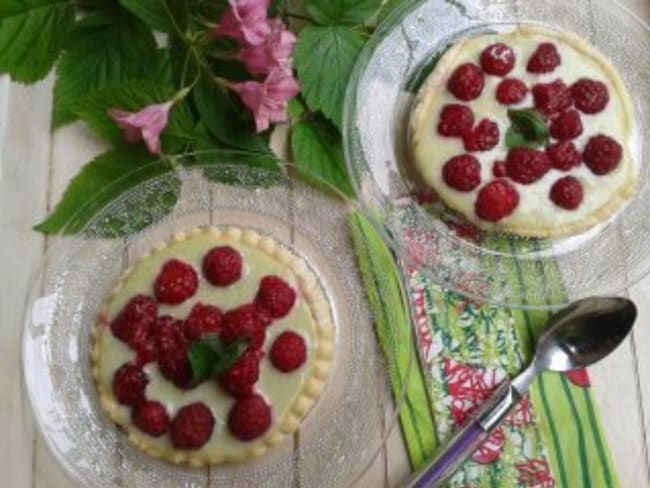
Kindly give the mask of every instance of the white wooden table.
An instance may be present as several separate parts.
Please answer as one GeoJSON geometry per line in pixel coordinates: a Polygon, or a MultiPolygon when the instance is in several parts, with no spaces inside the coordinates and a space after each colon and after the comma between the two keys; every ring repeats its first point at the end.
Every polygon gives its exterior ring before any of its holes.
{"type": "MultiPolygon", "coordinates": [[[[59,199],[68,181],[82,165],[103,149],[98,141],[80,124],[70,125],[52,134],[50,130],[50,111],[52,96],[52,78],[31,88],[10,84],[6,78],[0,77],[0,431],[0,486],[11,488],[58,488],[74,486],[57,464],[33,426],[28,401],[22,388],[19,344],[24,303],[32,272],[39,262],[47,245],[46,239],[31,230],[31,226],[40,221],[59,199]]],[[[594,392],[621,484],[625,488],[650,487],[650,278],[627,291],[640,307],[640,318],[632,336],[610,359],[591,370],[594,392]]],[[[358,484],[362,487],[395,486],[409,469],[399,431],[395,430],[388,444],[358,484]]],[[[646,21],[650,22],[650,0],[620,0],[646,21]]]]}

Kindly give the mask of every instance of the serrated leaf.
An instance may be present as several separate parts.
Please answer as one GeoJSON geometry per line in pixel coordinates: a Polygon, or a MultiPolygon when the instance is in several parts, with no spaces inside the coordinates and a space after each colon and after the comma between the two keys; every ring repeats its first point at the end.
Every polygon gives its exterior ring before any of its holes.
{"type": "Polygon", "coordinates": [[[133,205],[121,214],[93,221],[104,207],[137,186],[154,178],[173,172],[171,166],[162,162],[152,162],[154,158],[141,147],[112,149],[97,157],[83,167],[80,173],[72,179],[61,200],[47,219],[34,228],[40,232],[74,234],[84,231],[95,237],[112,238],[136,232],[150,225],[171,211],[177,200],[180,190],[180,180],[174,177],[170,178],[167,185],[158,189],[155,195],[143,194],[141,201],[133,200],[133,205]],[[92,229],[87,227],[92,220],[92,229]]]}
{"type": "Polygon", "coordinates": [[[342,24],[355,25],[359,25],[363,24],[376,13],[382,2],[381,0],[306,0],[304,5],[307,12],[315,22],[325,25],[338,25],[342,24]]]}
{"type": "Polygon", "coordinates": [[[206,336],[197,341],[193,341],[190,345],[188,356],[192,370],[194,383],[198,383],[204,380],[210,379],[225,373],[235,364],[248,347],[248,341],[244,340],[239,340],[227,345],[216,336],[206,336]]]}
{"type": "Polygon", "coordinates": [[[353,196],[353,190],[347,172],[344,160],[341,136],[337,130],[325,121],[312,121],[306,120],[294,125],[291,135],[291,144],[294,165],[306,171],[299,176],[315,186],[322,187],[324,181],[346,196],[353,196]]]}
{"type": "Polygon", "coordinates": [[[188,25],[188,11],[187,0],[119,0],[120,4],[131,12],[152,28],[156,30],[180,36],[185,33],[188,25]]]}
{"type": "Polygon", "coordinates": [[[520,147],[538,148],[545,146],[548,142],[550,138],[544,117],[534,109],[516,110],[512,109],[508,111],[508,116],[512,124],[506,134],[506,144],[509,149],[520,147]]]}
{"type": "Polygon", "coordinates": [[[341,26],[307,26],[300,34],[294,53],[294,66],[297,71],[302,90],[302,94],[310,110],[314,111],[321,110],[340,130],[342,125],[344,99],[347,85],[356,60],[365,42],[363,37],[358,33],[341,26]]]}
{"type": "MultiPolygon", "coordinates": [[[[71,106],[72,112],[88,124],[91,129],[99,136],[118,146],[122,140],[122,133],[119,127],[108,117],[107,111],[110,107],[131,112],[135,112],[148,105],[159,103],[169,100],[174,94],[174,90],[172,86],[149,81],[132,81],[98,90],[91,93],[71,106]]],[[[179,102],[172,107],[168,124],[161,136],[163,153],[172,153],[184,147],[188,142],[188,134],[192,131],[193,125],[192,119],[184,104],[179,102]]]]}
{"type": "Polygon", "coordinates": [[[70,108],[76,101],[93,91],[121,82],[136,79],[153,79],[157,74],[157,68],[160,64],[159,55],[152,33],[142,22],[122,10],[114,8],[94,12],[83,19],[70,33],[66,49],[57,68],[57,78],[54,91],[54,103],[53,124],[55,128],[76,118],[70,108]]]}
{"type": "Polygon", "coordinates": [[[15,82],[32,83],[46,76],[52,68],[58,57],[70,30],[74,24],[74,7],[71,2],[60,0],[3,0],[0,4],[0,73],[8,73],[15,82]]]}

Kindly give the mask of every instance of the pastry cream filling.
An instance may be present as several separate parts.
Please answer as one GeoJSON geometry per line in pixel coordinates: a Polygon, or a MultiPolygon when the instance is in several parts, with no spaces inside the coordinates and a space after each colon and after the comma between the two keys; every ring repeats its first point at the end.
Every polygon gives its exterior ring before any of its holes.
{"type": "Polygon", "coordinates": [[[534,26],[524,25],[510,33],[480,36],[460,42],[445,54],[421,91],[412,118],[412,142],[415,164],[425,183],[432,187],[447,204],[483,229],[499,229],[525,235],[561,235],[572,234],[585,230],[610,215],[634,193],[635,170],[630,151],[632,124],[632,107],[628,92],[608,60],[574,35],[552,31],[534,26]],[[495,161],[505,161],[508,150],[504,137],[511,124],[506,111],[511,108],[519,109],[535,107],[530,89],[536,84],[552,82],[560,78],[568,87],[581,78],[589,78],[606,83],[611,98],[605,110],[593,115],[580,113],[584,133],[573,141],[581,153],[591,136],[603,134],[614,138],[624,149],[623,159],[617,168],[607,175],[599,176],[592,173],[584,163],[568,172],[552,169],[541,179],[529,185],[522,185],[510,180],[520,194],[519,204],[513,213],[496,224],[482,220],[476,216],[474,207],[477,195],[483,185],[494,179],[492,169],[495,161]],[[461,139],[441,136],[437,130],[441,111],[446,104],[467,104],[474,113],[476,124],[485,117],[499,124],[500,141],[491,151],[470,153],[481,163],[481,185],[471,192],[460,192],[448,186],[442,178],[442,167],[452,157],[467,153],[461,139]],[[506,43],[516,54],[516,67],[506,76],[520,79],[530,88],[525,100],[516,105],[504,106],[498,102],[495,95],[497,86],[503,78],[485,74],[485,86],[480,97],[470,102],[460,102],[446,87],[448,79],[457,66],[467,62],[479,63],[480,54],[486,47],[499,42],[506,43]],[[569,174],[579,179],[584,189],[584,199],[578,210],[566,210],[553,204],[549,197],[550,188],[556,180],[569,174]],[[528,73],[525,68],[529,59],[541,42],[555,43],[563,62],[553,72],[541,75],[528,73]]]}

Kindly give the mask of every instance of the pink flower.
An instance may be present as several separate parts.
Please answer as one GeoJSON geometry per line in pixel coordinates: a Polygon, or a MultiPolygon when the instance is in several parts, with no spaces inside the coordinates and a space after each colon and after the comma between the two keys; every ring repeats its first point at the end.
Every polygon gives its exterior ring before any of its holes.
{"type": "Polygon", "coordinates": [[[290,64],[290,59],[296,39],[295,35],[286,29],[285,25],[278,19],[274,19],[268,23],[271,30],[264,42],[258,45],[251,45],[243,48],[238,54],[239,59],[245,63],[249,71],[254,74],[265,74],[270,72],[277,67],[288,67],[290,64]]]}
{"type": "Polygon", "coordinates": [[[230,7],[223,15],[219,25],[214,32],[215,35],[222,35],[250,45],[258,45],[263,43],[272,31],[267,19],[267,12],[271,0],[229,0],[230,7]]]}
{"type": "Polygon", "coordinates": [[[285,122],[287,118],[287,111],[288,101],[297,95],[300,90],[298,83],[293,77],[290,71],[279,68],[275,68],[267,77],[264,82],[250,81],[231,85],[232,89],[238,93],[246,107],[254,114],[257,133],[267,130],[272,122],[285,122]]]}
{"type": "Polygon", "coordinates": [[[108,116],[122,129],[124,138],[127,142],[132,144],[144,139],[150,153],[160,155],[160,135],[168,123],[169,112],[173,104],[172,100],[161,104],[150,105],[135,113],[123,111],[118,109],[112,108],[108,110],[108,116]]]}

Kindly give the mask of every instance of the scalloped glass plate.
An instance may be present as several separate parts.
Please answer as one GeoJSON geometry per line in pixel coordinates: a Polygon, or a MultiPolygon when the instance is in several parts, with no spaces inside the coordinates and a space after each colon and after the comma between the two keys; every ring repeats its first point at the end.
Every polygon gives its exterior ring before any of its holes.
{"type": "Polygon", "coordinates": [[[347,163],[362,202],[369,214],[385,223],[389,239],[397,250],[411,257],[440,285],[493,304],[527,308],[556,308],[570,301],[587,296],[620,293],[650,272],[650,179],[645,159],[650,142],[650,124],[646,123],[650,108],[650,58],[646,55],[650,42],[650,29],[640,19],[615,1],[567,0],[420,0],[405,3],[383,23],[360,56],[347,91],[344,136],[347,163]],[[407,147],[407,125],[413,98],[435,55],[456,40],[491,31],[507,30],[521,22],[536,23],[575,33],[586,39],[613,61],[634,97],[636,131],[633,144],[639,175],[639,188],[635,199],[610,220],[582,235],[562,239],[544,240],[524,239],[483,232],[479,244],[460,237],[450,229],[455,220],[453,214],[441,206],[432,211],[411,197],[419,189],[413,182],[407,147]],[[561,292],[546,283],[545,273],[531,272],[539,269],[559,270],[563,287],[561,292]],[[526,287],[509,278],[515,268],[526,278],[526,287]]]}
{"type": "MultiPolygon", "coordinates": [[[[393,402],[388,366],[376,340],[372,316],[360,278],[348,228],[348,213],[357,207],[282,175],[228,164],[236,158],[234,153],[213,153],[202,160],[219,164],[167,173],[139,185],[101,210],[84,228],[81,235],[52,238],[28,302],[23,340],[24,379],[38,426],[49,447],[70,476],[85,487],[131,486],[146,487],[173,486],[291,486],[298,481],[308,487],[350,486],[373,461],[395,423],[400,401],[393,402]],[[209,225],[232,225],[254,228],[293,248],[317,273],[330,302],[336,327],[334,366],[322,395],[302,423],[298,433],[263,456],[245,463],[196,468],[157,460],[133,447],[100,408],[90,369],[90,350],[97,309],[130,261],[176,231],[209,225]],[[119,230],[128,237],[107,238],[119,230]],[[177,196],[178,200],[170,214],[166,213],[177,196]]],[[[402,385],[411,365],[410,359],[398,381],[402,385]]],[[[395,340],[410,341],[409,329],[395,340]]]]}

